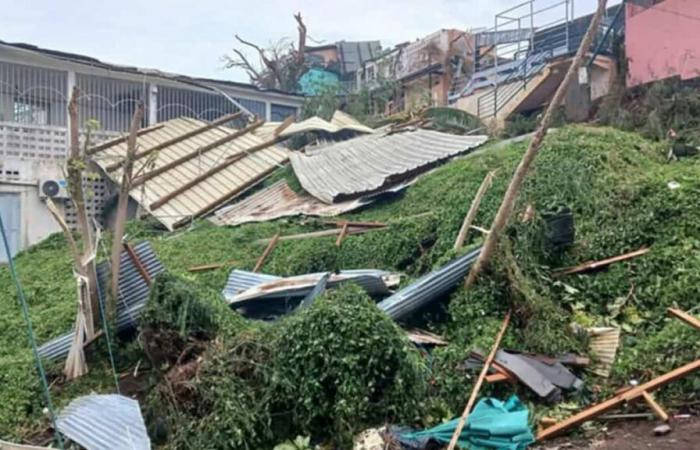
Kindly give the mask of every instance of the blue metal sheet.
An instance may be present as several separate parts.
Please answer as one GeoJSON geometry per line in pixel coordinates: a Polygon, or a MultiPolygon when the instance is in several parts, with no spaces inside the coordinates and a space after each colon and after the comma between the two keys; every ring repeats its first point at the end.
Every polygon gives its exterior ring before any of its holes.
{"type": "Polygon", "coordinates": [[[404,319],[422,307],[438,299],[452,289],[459,281],[464,279],[470,268],[482,249],[479,248],[453,260],[439,269],[421,277],[406,287],[380,302],[377,306],[388,314],[394,320],[404,319]]]}
{"type": "MultiPolygon", "coordinates": [[[[126,251],[121,253],[121,261],[119,279],[119,293],[117,301],[117,309],[116,326],[118,332],[135,327],[139,315],[146,303],[149,293],[149,286],[143,278],[126,251]]],[[[49,359],[60,359],[67,355],[72,341],[73,333],[71,332],[49,341],[42,345],[38,350],[40,356],[49,359]]],[[[135,251],[149,275],[154,278],[165,270],[153,251],[151,244],[147,241],[143,241],[133,246],[135,251]]],[[[101,298],[106,298],[109,285],[110,268],[108,262],[99,263],[96,269],[99,289],[101,298]]]]}
{"type": "Polygon", "coordinates": [[[149,450],[151,446],[139,405],[138,401],[119,395],[87,395],[74,400],[60,413],[56,422],[59,431],[71,440],[88,450],[111,450],[115,449],[144,450],[149,450]]]}

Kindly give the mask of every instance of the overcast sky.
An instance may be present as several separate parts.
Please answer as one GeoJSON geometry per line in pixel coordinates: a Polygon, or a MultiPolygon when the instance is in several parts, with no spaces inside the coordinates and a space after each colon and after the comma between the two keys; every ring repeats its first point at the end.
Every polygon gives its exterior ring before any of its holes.
{"type": "MultiPolygon", "coordinates": [[[[24,42],[47,48],[88,55],[107,62],[158,69],[193,76],[248,81],[244,72],[222,68],[221,56],[230,52],[236,34],[260,44],[267,44],[283,38],[296,38],[296,27],[292,14],[301,12],[312,39],[326,43],[342,40],[381,40],[384,47],[418,38],[441,28],[463,29],[492,26],[495,14],[521,2],[522,0],[247,0],[125,0],[114,1],[60,0],[0,0],[0,40],[11,42],[24,42]]],[[[575,16],[593,12],[597,0],[575,0],[575,16]]],[[[620,0],[609,0],[609,4],[617,4],[620,0]]],[[[551,2],[556,0],[536,0],[540,2],[551,2]]]]}

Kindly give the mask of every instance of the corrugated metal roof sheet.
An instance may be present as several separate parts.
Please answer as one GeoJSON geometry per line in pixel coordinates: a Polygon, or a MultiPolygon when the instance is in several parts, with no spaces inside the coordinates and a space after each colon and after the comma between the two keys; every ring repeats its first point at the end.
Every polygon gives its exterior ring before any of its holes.
{"type": "MultiPolygon", "coordinates": [[[[130,194],[140,205],[170,230],[221,205],[254,184],[288,159],[288,150],[275,145],[250,131],[242,133],[238,130],[222,126],[206,129],[206,122],[184,117],[161,123],[162,127],[141,135],[137,138],[138,152],[144,153],[174,138],[199,130],[196,134],[153,152],[154,159],[143,157],[137,160],[134,167],[134,173],[139,173],[144,183],[133,188],[130,194]],[[236,137],[224,142],[226,137],[236,137]]],[[[126,153],[127,142],[118,142],[112,146],[98,152],[92,158],[118,185],[121,181],[122,173],[121,168],[110,172],[110,166],[122,160],[126,153]]]]}
{"type": "MultiPolygon", "coordinates": [[[[125,250],[121,255],[121,261],[119,279],[119,291],[117,305],[117,330],[119,331],[131,328],[135,326],[139,313],[146,303],[150,288],[125,250]]],[[[70,332],[42,344],[38,350],[40,356],[49,359],[59,359],[67,356],[74,334],[70,332]]],[[[134,250],[146,270],[153,279],[165,269],[156,256],[149,242],[143,241],[134,246],[134,250]]],[[[101,298],[105,299],[109,288],[110,271],[108,262],[104,261],[99,264],[96,269],[101,298]]]]}
{"type": "Polygon", "coordinates": [[[333,216],[356,209],[367,204],[371,203],[372,199],[359,199],[328,205],[308,195],[296,193],[290,188],[285,180],[281,180],[269,187],[256,193],[233,205],[227,206],[215,212],[211,220],[214,224],[232,226],[244,223],[272,220],[282,217],[302,215],[313,216],[333,216]]]}
{"type": "Polygon", "coordinates": [[[596,374],[603,377],[608,377],[615,359],[617,350],[619,346],[620,334],[620,329],[613,327],[596,327],[587,329],[590,339],[590,352],[595,358],[595,364],[591,367],[591,371],[596,374]]]}
{"type": "Polygon", "coordinates": [[[481,251],[481,247],[453,260],[437,270],[423,276],[394,294],[378,303],[378,308],[384,311],[394,320],[400,320],[409,316],[417,310],[431,302],[438,299],[452,289],[454,285],[464,278],[481,251]]]}
{"type": "Polygon", "coordinates": [[[292,153],[290,157],[294,171],[304,189],[315,197],[327,203],[346,200],[377,191],[387,186],[425,171],[435,164],[479,146],[487,140],[487,136],[460,136],[429,130],[420,129],[390,134],[372,134],[326,146],[310,154],[292,153]]]}
{"type": "Polygon", "coordinates": [[[114,450],[118,449],[141,450],[147,450],[151,448],[150,442],[142,415],[137,401],[120,395],[88,395],[73,400],[59,415],[56,422],[59,431],[73,441],[88,450],[114,450]]]}
{"type": "MultiPolygon", "coordinates": [[[[239,307],[244,306],[248,303],[261,300],[282,299],[294,297],[302,298],[311,292],[318,283],[328,272],[322,272],[290,277],[279,277],[240,270],[232,270],[222,294],[231,307],[239,307]]],[[[399,275],[387,271],[370,269],[358,269],[354,270],[345,270],[335,274],[331,274],[326,287],[331,288],[346,282],[354,282],[364,289],[369,295],[385,295],[391,293],[390,287],[398,285],[400,279],[399,275]]]]}
{"type": "Polygon", "coordinates": [[[333,134],[343,131],[354,131],[360,133],[372,133],[375,131],[371,128],[366,126],[351,116],[337,109],[329,122],[316,116],[306,119],[300,122],[294,123],[289,126],[280,133],[280,137],[288,137],[298,133],[311,132],[316,132],[321,131],[333,134]]]}

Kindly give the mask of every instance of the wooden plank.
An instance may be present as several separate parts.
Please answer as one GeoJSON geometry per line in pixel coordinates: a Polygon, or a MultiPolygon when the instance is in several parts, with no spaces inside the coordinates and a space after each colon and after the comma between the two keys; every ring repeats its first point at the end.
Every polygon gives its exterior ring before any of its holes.
{"type": "Polygon", "coordinates": [[[378,222],[367,222],[345,221],[341,220],[341,221],[324,220],[319,222],[323,224],[329,225],[333,225],[342,228],[346,223],[351,227],[356,227],[377,228],[386,227],[387,225],[386,223],[378,222]]]}
{"type": "MultiPolygon", "coordinates": [[[[117,138],[111,139],[90,148],[85,152],[89,155],[93,155],[103,150],[111,147],[125,142],[128,140],[129,135],[128,133],[125,135],[117,138]]],[[[164,127],[164,124],[160,123],[153,126],[141,129],[137,132],[137,136],[141,136],[150,132],[158,130],[164,127]]]]}
{"type": "MultiPolygon", "coordinates": [[[[227,115],[226,115],[216,120],[185,133],[162,142],[154,146],[140,152],[135,156],[134,161],[139,160],[153,153],[154,152],[178,143],[222,125],[241,116],[243,112],[239,112],[227,115]]],[[[112,172],[120,168],[124,161],[118,161],[107,166],[105,170],[109,172],[112,172]]]]}
{"type": "Polygon", "coordinates": [[[280,233],[277,233],[270,241],[262,254],[256,263],[255,268],[254,266],[253,272],[258,272],[263,266],[266,259],[272,251],[278,242],[280,237],[280,233]]]}
{"type": "MultiPolygon", "coordinates": [[[[321,237],[336,236],[343,230],[339,228],[335,229],[325,230],[290,235],[280,236],[279,240],[293,240],[321,237]]],[[[349,228],[346,234],[349,235],[361,234],[373,231],[383,230],[389,227],[379,228],[357,228],[349,227],[349,228]]],[[[266,238],[257,240],[258,243],[268,243],[272,238],[266,238]]]]}
{"type": "Polygon", "coordinates": [[[234,260],[224,261],[226,262],[206,264],[202,265],[192,266],[188,268],[188,272],[200,272],[205,271],[212,270],[224,267],[229,265],[238,264],[238,261],[234,260]]]}
{"type": "Polygon", "coordinates": [[[541,441],[563,433],[571,428],[593,419],[603,413],[620,406],[624,403],[642,396],[644,392],[650,392],[678,379],[686,376],[696,371],[700,370],[700,358],[652,380],[584,410],[553,426],[537,434],[537,441],[541,441]]]}
{"type": "Polygon", "coordinates": [[[657,403],[651,394],[646,391],[642,391],[642,396],[659,420],[666,422],[669,420],[669,417],[665,410],[657,403]]]}
{"type": "Polygon", "coordinates": [[[700,331],[700,320],[693,316],[685,312],[678,309],[672,308],[668,308],[668,313],[682,320],[700,331]]]}
{"type": "Polygon", "coordinates": [[[135,251],[132,245],[128,243],[124,243],[123,246],[132,261],[136,267],[138,271],[142,277],[146,282],[148,286],[152,286],[152,279],[150,275],[145,267],[141,261],[138,255],[135,251]]]}
{"type": "Polygon", "coordinates": [[[293,116],[288,116],[279,126],[274,129],[273,136],[274,138],[278,138],[280,134],[292,124],[294,123],[296,118],[292,115],[293,116]]]}
{"type": "Polygon", "coordinates": [[[144,174],[135,179],[132,183],[132,188],[136,187],[153,178],[178,166],[217,148],[222,145],[238,138],[254,130],[262,125],[264,121],[259,120],[244,128],[237,130],[231,134],[200,147],[194,151],[159,167],[144,174]]]}
{"type": "Polygon", "coordinates": [[[635,251],[598,261],[588,261],[577,266],[559,270],[554,272],[553,275],[557,277],[567,275],[583,272],[600,268],[615,263],[631,259],[645,254],[649,252],[651,248],[643,247],[635,251]]]}
{"type": "Polygon", "coordinates": [[[52,447],[45,447],[30,445],[16,444],[8,441],[0,440],[0,450],[50,450],[52,447]]]}
{"type": "MultiPolygon", "coordinates": [[[[181,186],[172,191],[150,205],[151,211],[155,210],[162,206],[176,197],[219,172],[229,167],[230,165],[243,158],[249,156],[253,153],[271,146],[275,144],[278,140],[270,140],[256,145],[228,158],[223,162],[215,166],[181,186]]],[[[273,167],[259,176],[263,176],[277,168],[277,165],[273,167]]],[[[257,181],[258,177],[251,181],[257,181]]]]}
{"type": "Polygon", "coordinates": [[[486,192],[492,184],[493,178],[495,174],[495,171],[491,171],[484,178],[474,197],[460,229],[454,245],[454,250],[459,250],[463,245],[469,230],[478,211],[481,202],[486,192]]]}
{"type": "Polygon", "coordinates": [[[475,401],[482,384],[491,364],[493,361],[501,341],[509,323],[511,315],[510,309],[506,314],[502,326],[497,335],[491,350],[484,364],[481,372],[474,386],[469,399],[448,446],[448,450],[454,450],[460,435],[475,401]]]}
{"type": "Polygon", "coordinates": [[[341,231],[338,236],[335,243],[336,247],[340,247],[344,238],[347,234],[349,224],[347,222],[342,226],[341,231]]]}
{"type": "Polygon", "coordinates": [[[497,373],[486,375],[485,380],[486,382],[491,383],[495,383],[507,381],[513,382],[514,380],[508,375],[498,372],[497,373]]]}

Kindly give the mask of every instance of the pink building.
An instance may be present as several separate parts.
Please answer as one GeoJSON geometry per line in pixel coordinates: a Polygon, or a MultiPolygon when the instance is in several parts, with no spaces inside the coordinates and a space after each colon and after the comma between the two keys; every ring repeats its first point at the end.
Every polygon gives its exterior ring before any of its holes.
{"type": "Polygon", "coordinates": [[[700,76],[700,0],[628,0],[626,12],[626,53],[628,60],[628,73],[627,86],[631,87],[670,77],[679,76],[684,80],[700,76]]]}

